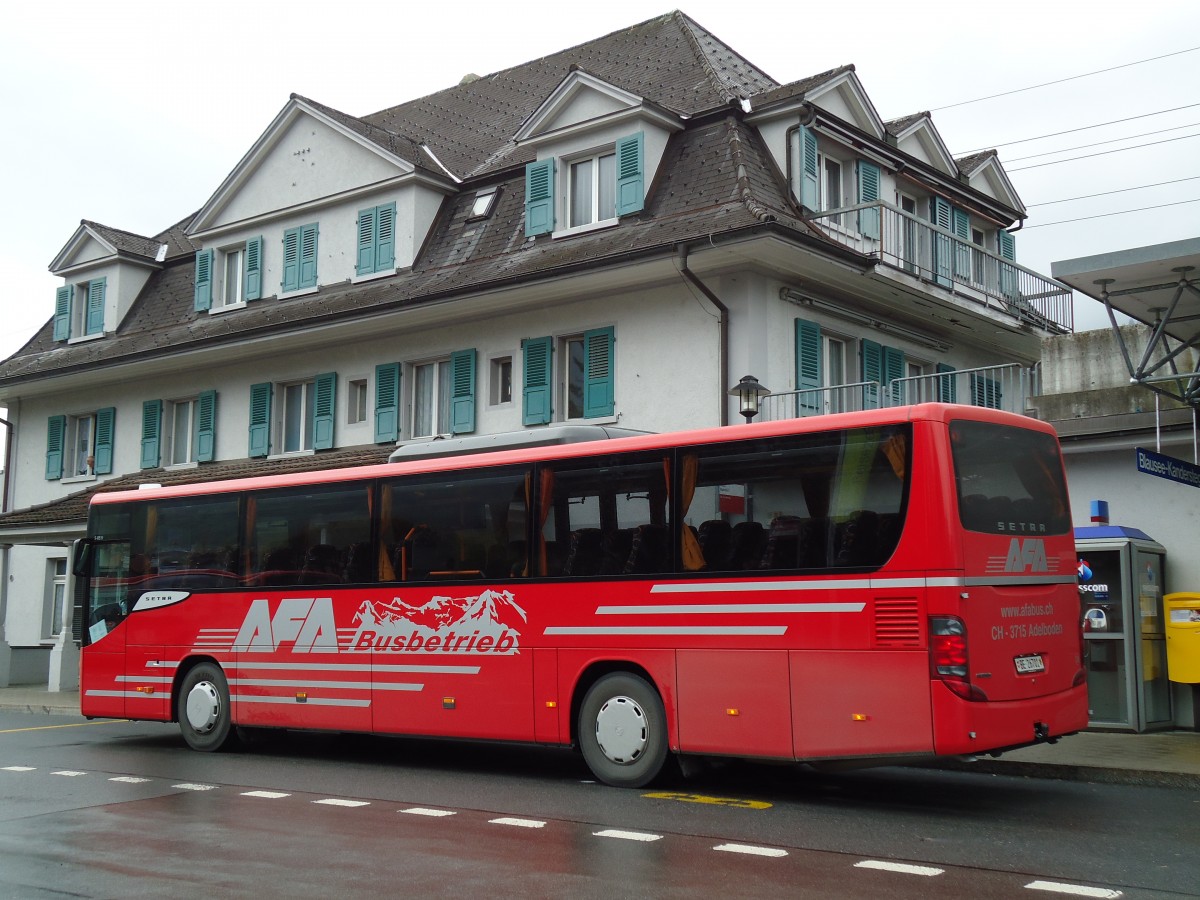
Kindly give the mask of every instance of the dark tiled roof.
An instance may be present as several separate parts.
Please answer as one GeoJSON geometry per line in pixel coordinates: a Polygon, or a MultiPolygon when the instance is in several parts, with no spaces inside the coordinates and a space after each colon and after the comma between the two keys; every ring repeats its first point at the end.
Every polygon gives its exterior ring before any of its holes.
{"type": "Polygon", "coordinates": [[[575,66],[631,93],[651,99],[664,108],[692,117],[724,107],[738,99],[753,96],[776,87],[776,82],[684,14],[674,12],[566,50],[363,117],[366,122],[398,134],[407,134],[429,145],[440,160],[461,179],[534,159],[531,149],[516,147],[510,139],[575,66]]]}
{"type": "Polygon", "coordinates": [[[819,240],[819,233],[802,222],[756,129],[731,114],[675,135],[669,143],[644,213],[624,217],[618,225],[557,240],[545,236],[530,242],[524,235],[524,176],[520,169],[497,181],[501,193],[491,218],[467,223],[475,191],[464,191],[447,201],[417,267],[381,281],[324,285],[317,293],[282,301],[270,299],[252,302],[245,309],[218,316],[193,311],[194,269],[191,256],[177,257],[153,275],[116,334],[99,341],[68,345],[54,341],[49,321],[22,351],[0,364],[0,379],[28,378],[54,371],[75,370],[137,356],[164,355],[230,339],[242,338],[408,306],[432,299],[552,274],[643,253],[666,252],[681,242],[768,224],[819,240]]]}
{"type": "Polygon", "coordinates": [[[183,255],[192,256],[202,246],[194,242],[187,236],[187,229],[195,217],[196,213],[192,213],[159,234],[154,238],[168,245],[167,259],[183,255]]]}
{"type": "Polygon", "coordinates": [[[990,149],[959,157],[955,161],[961,171],[968,176],[972,174],[989,159],[998,156],[996,149],[990,149]]]}
{"type": "Polygon", "coordinates": [[[884,123],[885,129],[890,135],[899,135],[918,121],[924,118],[930,118],[930,113],[927,111],[923,111],[890,120],[884,123]]]}
{"type": "Polygon", "coordinates": [[[97,493],[133,489],[144,483],[151,483],[167,486],[341,468],[346,468],[386,463],[394,445],[354,447],[309,455],[268,459],[245,459],[207,464],[185,469],[148,469],[107,480],[57,500],[0,515],[0,530],[59,525],[84,521],[91,498],[97,493]]]}
{"type": "Polygon", "coordinates": [[[93,231],[114,247],[119,252],[145,257],[151,260],[155,260],[164,242],[86,220],[80,221],[82,225],[93,231]]]}
{"type": "Polygon", "coordinates": [[[771,104],[788,100],[802,99],[810,91],[846,73],[855,71],[855,67],[851,65],[845,65],[793,82],[767,90],[754,98],[753,104],[756,109],[760,109],[771,104]]]}

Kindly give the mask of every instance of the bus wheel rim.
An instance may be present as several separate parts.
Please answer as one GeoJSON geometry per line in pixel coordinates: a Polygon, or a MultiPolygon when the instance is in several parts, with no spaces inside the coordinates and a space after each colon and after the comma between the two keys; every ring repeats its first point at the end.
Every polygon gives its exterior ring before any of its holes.
{"type": "Polygon", "coordinates": [[[627,695],[610,698],[601,706],[596,717],[596,738],[599,746],[607,759],[616,764],[631,764],[641,757],[648,743],[648,730],[647,717],[638,703],[627,695]]]}
{"type": "Polygon", "coordinates": [[[195,732],[202,734],[212,731],[219,719],[221,712],[221,703],[220,696],[215,686],[209,682],[200,682],[193,687],[187,696],[186,711],[188,723],[195,732]]]}

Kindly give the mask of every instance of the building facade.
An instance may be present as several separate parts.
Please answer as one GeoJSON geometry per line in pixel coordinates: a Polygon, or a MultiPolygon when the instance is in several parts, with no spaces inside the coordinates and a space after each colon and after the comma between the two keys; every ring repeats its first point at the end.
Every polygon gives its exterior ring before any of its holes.
{"type": "Polygon", "coordinates": [[[728,388],[749,373],[772,390],[762,414],[773,419],[932,399],[1027,410],[1044,337],[1071,331],[1071,290],[1016,263],[1015,234],[1026,214],[994,151],[953,159],[926,112],[885,123],[878,115],[851,65],[781,85],[685,15],[673,13],[550,56],[359,118],[294,94],[203,207],[155,236],[140,236],[84,219],[50,265],[63,280],[46,325],[0,367],[0,399],[12,424],[8,469],[13,475],[0,517],[0,683],[73,683],[68,547],[84,531],[87,499],[98,490],[383,461],[397,443],[537,429],[552,423],[587,422],[656,432],[729,423],[737,417],[728,388]]]}

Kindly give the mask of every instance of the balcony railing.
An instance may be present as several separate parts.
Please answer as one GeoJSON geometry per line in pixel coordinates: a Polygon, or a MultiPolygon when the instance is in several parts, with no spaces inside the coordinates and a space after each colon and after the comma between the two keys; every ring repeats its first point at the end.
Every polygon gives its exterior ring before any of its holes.
{"type": "Polygon", "coordinates": [[[927,402],[949,402],[1000,409],[1025,415],[1029,407],[1028,399],[1037,391],[1036,370],[1013,364],[1007,364],[893,379],[886,384],[874,381],[770,394],[761,400],[760,422],[927,402]]]}
{"type": "Polygon", "coordinates": [[[1001,309],[1032,326],[1060,333],[1073,331],[1073,306],[1071,288],[1030,270],[883,201],[875,201],[817,214],[809,220],[820,227],[831,239],[877,259],[880,263],[934,283],[991,308],[1001,309]]]}

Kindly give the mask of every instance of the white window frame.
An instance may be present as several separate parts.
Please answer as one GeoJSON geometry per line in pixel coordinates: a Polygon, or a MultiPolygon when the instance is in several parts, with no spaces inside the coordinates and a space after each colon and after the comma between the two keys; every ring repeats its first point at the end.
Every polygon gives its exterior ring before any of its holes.
{"type": "Polygon", "coordinates": [[[96,428],[96,416],[94,412],[84,414],[67,416],[63,448],[63,483],[75,480],[94,479],[96,428]],[[80,446],[80,427],[87,429],[87,450],[80,446]],[[86,454],[81,461],[79,453],[86,454]]]}
{"type": "Polygon", "coordinates": [[[822,345],[821,364],[821,384],[824,389],[822,404],[824,413],[831,413],[845,411],[851,408],[843,391],[837,389],[849,383],[849,361],[856,357],[854,340],[841,335],[828,333],[822,327],[821,336],[822,345]]]}
{"type": "Polygon", "coordinates": [[[313,417],[311,411],[315,403],[315,377],[287,382],[281,382],[276,385],[276,395],[278,399],[275,426],[277,441],[274,445],[280,448],[280,455],[293,455],[313,452],[313,417]],[[289,415],[289,393],[299,390],[300,401],[299,446],[290,448],[286,445],[291,419],[289,415]]]}
{"type": "Polygon", "coordinates": [[[54,640],[60,636],[65,627],[67,615],[67,605],[70,600],[67,593],[67,559],[63,557],[46,559],[45,604],[45,610],[43,618],[43,640],[54,640]]]}
{"type": "MultiPolygon", "coordinates": [[[[917,221],[901,217],[900,240],[900,260],[902,268],[911,273],[917,273],[922,266],[921,262],[922,256],[921,249],[923,229],[917,221]]],[[[897,205],[902,211],[919,219],[921,217],[920,202],[916,196],[898,191],[897,198],[897,205]]]]}
{"type": "Polygon", "coordinates": [[[368,420],[369,410],[369,379],[365,377],[350,378],[347,382],[346,411],[346,425],[356,425],[364,423],[368,420]]]}
{"type": "Polygon", "coordinates": [[[69,342],[83,341],[102,337],[104,333],[104,327],[103,322],[99,331],[88,333],[86,331],[89,288],[92,280],[73,284],[71,297],[69,335],[69,342]]]}
{"type": "Polygon", "coordinates": [[[495,356],[489,359],[489,403],[489,407],[508,407],[512,405],[514,398],[514,377],[515,373],[514,354],[509,353],[495,356]]]}
{"type": "Polygon", "coordinates": [[[556,400],[553,408],[559,412],[560,421],[583,421],[584,394],[586,382],[586,363],[584,334],[580,332],[559,336],[556,340],[556,382],[555,386],[556,400]],[[578,376],[579,415],[571,415],[570,403],[571,399],[572,375],[578,376]],[[579,349],[579,371],[572,370],[571,347],[577,344],[579,349]]]}
{"type": "Polygon", "coordinates": [[[184,467],[198,464],[195,456],[196,432],[197,397],[166,401],[162,432],[165,439],[161,457],[168,461],[164,467],[184,467]],[[186,443],[182,453],[183,459],[179,459],[177,444],[177,430],[178,420],[181,412],[187,416],[185,439],[186,443]]]}
{"type": "Polygon", "coordinates": [[[618,220],[616,212],[616,154],[615,143],[588,153],[563,159],[565,189],[563,193],[565,208],[564,220],[567,224],[566,231],[571,232],[616,224],[618,220]],[[575,222],[574,193],[577,166],[588,162],[592,164],[589,191],[590,209],[589,218],[585,221],[575,222]],[[612,216],[601,218],[601,166],[606,159],[611,161],[612,171],[612,191],[609,200],[612,216]]]}
{"type": "Polygon", "coordinates": [[[217,256],[219,275],[214,288],[210,312],[230,309],[245,306],[244,286],[245,272],[245,245],[219,249],[217,256]],[[232,280],[230,271],[233,267],[232,280]]]}
{"type": "Polygon", "coordinates": [[[449,355],[410,363],[409,368],[409,434],[411,438],[426,437],[451,433],[451,396],[453,388],[451,381],[451,363],[449,355]],[[421,389],[421,373],[422,369],[429,369],[434,376],[430,385],[428,402],[418,394],[421,389]],[[427,404],[432,406],[428,428],[419,422],[419,414],[427,404]]]}

